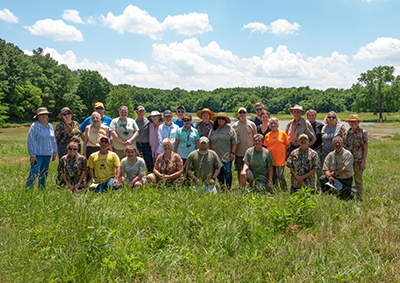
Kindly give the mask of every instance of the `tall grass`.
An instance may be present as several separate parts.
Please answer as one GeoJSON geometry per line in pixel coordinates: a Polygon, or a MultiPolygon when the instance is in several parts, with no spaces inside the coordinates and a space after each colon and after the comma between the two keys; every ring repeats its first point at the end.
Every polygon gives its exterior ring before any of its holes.
{"type": "Polygon", "coordinates": [[[5,158],[26,158],[15,162],[0,162],[0,267],[0,282],[257,282],[333,282],[337,281],[384,282],[399,282],[400,234],[400,189],[399,140],[371,141],[365,178],[365,194],[363,202],[342,201],[331,195],[312,195],[302,192],[294,196],[284,192],[262,193],[236,189],[230,193],[209,194],[196,192],[190,188],[182,188],[175,192],[164,188],[145,188],[138,190],[123,189],[119,191],[102,194],[86,193],[78,196],[54,186],[56,163],[51,164],[47,189],[26,191],[24,186],[29,170],[24,140],[16,140],[13,144],[14,148],[7,157],[3,157],[4,148],[12,146],[0,138],[1,161],[5,158]]]}

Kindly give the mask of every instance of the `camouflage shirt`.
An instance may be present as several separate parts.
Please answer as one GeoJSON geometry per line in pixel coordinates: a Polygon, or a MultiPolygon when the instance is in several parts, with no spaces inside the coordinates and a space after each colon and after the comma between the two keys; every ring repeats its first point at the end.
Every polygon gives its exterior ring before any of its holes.
{"type": "Polygon", "coordinates": [[[70,143],[68,142],[74,141],[80,144],[80,140],[81,130],[78,123],[76,121],[72,121],[72,123],[67,125],[65,121],[63,121],[57,125],[55,129],[55,136],[58,144],[67,145],[70,143]]]}
{"type": "MultiPolygon", "coordinates": [[[[317,152],[309,148],[303,150],[300,148],[293,150],[287,160],[286,167],[293,168],[295,172],[298,176],[302,176],[306,174],[312,170],[320,168],[319,158],[317,152]]],[[[304,178],[305,187],[313,189],[315,188],[315,175],[313,175],[305,179],[304,178]]],[[[291,183],[293,188],[299,188],[301,187],[293,174],[291,177],[291,183]]]]}
{"type": "Polygon", "coordinates": [[[369,143],[368,135],[366,131],[359,127],[353,132],[351,132],[351,128],[345,132],[344,137],[343,135],[344,144],[344,148],[350,151],[352,154],[354,158],[354,163],[352,164],[359,165],[360,165],[362,161],[364,153],[364,145],[369,143]]]}
{"type": "MultiPolygon", "coordinates": [[[[87,164],[87,160],[86,157],[77,153],[74,157],[72,161],[74,162],[71,165],[71,159],[69,155],[69,154],[63,156],[59,161],[58,168],[58,172],[65,175],[65,177],[69,183],[73,185],[77,184],[81,175],[83,171],[88,172],[87,164]]],[[[85,185],[86,181],[84,177],[81,187],[85,187],[85,185]]]]}

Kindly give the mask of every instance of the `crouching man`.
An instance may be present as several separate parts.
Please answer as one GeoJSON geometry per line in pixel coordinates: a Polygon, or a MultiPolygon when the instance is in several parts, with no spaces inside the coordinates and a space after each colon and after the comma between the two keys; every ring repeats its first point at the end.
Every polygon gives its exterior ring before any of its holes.
{"type": "Polygon", "coordinates": [[[216,193],[215,180],[219,174],[221,169],[223,165],[220,159],[215,151],[208,149],[209,145],[209,141],[207,137],[204,136],[200,138],[200,145],[199,149],[195,150],[190,153],[188,157],[185,165],[187,174],[193,179],[196,185],[198,190],[204,189],[203,190],[212,192],[216,193]]]}
{"type": "Polygon", "coordinates": [[[100,140],[100,151],[93,153],[89,158],[88,164],[90,177],[91,177],[91,186],[95,192],[105,192],[108,188],[112,188],[117,191],[121,185],[119,179],[121,174],[120,168],[121,164],[119,158],[115,152],[109,152],[109,146],[110,142],[108,136],[102,136],[100,140]]]}
{"type": "Polygon", "coordinates": [[[350,151],[343,148],[344,145],[343,140],[340,136],[336,136],[338,137],[333,138],[333,143],[335,150],[331,152],[326,156],[325,161],[323,165],[323,169],[324,175],[320,177],[320,183],[322,191],[326,191],[337,190],[340,198],[345,199],[350,199],[352,195],[351,187],[353,179],[353,156],[350,151]]]}

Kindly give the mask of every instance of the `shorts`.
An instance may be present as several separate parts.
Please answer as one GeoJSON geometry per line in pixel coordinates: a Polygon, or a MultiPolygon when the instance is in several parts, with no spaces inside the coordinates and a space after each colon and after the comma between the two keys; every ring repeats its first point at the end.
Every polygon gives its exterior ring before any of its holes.
{"type": "Polygon", "coordinates": [[[244,165],[244,161],[243,160],[244,156],[235,156],[235,170],[239,172],[242,171],[244,165]]]}

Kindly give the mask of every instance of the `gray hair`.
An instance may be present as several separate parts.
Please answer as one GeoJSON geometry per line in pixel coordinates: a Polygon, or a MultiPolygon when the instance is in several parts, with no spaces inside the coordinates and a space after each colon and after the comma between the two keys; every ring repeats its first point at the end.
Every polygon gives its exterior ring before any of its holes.
{"type": "Polygon", "coordinates": [[[261,138],[261,142],[263,142],[264,138],[265,137],[261,134],[256,134],[253,136],[253,140],[255,140],[257,138],[261,138]]]}
{"type": "Polygon", "coordinates": [[[317,114],[316,110],[312,109],[309,109],[306,113],[307,116],[309,112],[314,112],[316,116],[317,114]]]}
{"type": "Polygon", "coordinates": [[[343,145],[343,138],[342,137],[338,135],[339,136],[335,136],[332,141],[334,142],[335,140],[339,139],[343,145]]]}
{"type": "Polygon", "coordinates": [[[91,116],[91,120],[93,117],[94,116],[98,116],[101,120],[101,115],[97,112],[96,111],[92,113],[91,116]]]}
{"type": "Polygon", "coordinates": [[[128,107],[124,105],[123,105],[119,107],[118,111],[122,111],[120,110],[125,109],[128,111],[128,107]]]}
{"type": "Polygon", "coordinates": [[[279,119],[274,117],[272,118],[270,118],[268,124],[269,126],[271,123],[272,122],[276,122],[278,127],[279,127],[279,119]]]}

